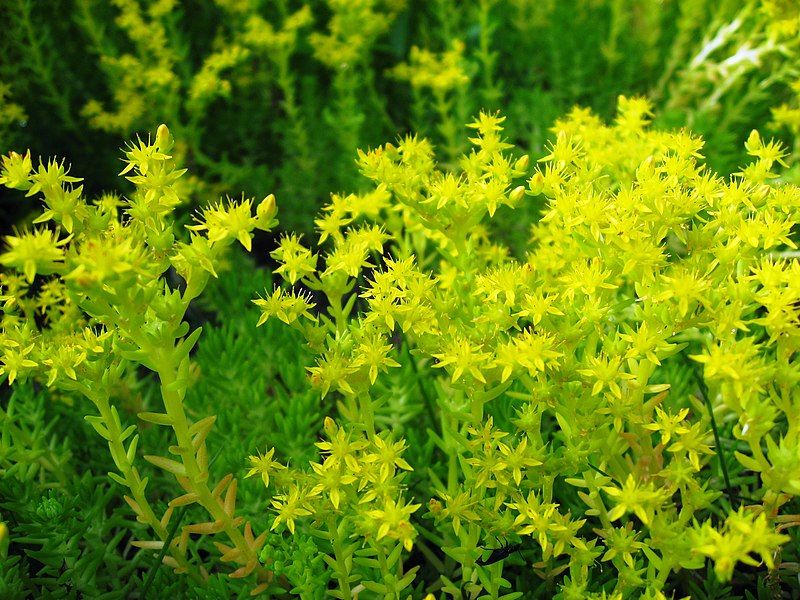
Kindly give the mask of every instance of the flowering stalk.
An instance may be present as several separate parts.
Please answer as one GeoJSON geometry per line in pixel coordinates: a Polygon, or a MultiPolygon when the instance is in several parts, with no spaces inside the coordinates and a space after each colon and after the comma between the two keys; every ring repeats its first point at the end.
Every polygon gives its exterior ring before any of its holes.
{"type": "Polygon", "coordinates": [[[265,536],[255,537],[249,525],[235,515],[237,482],[229,475],[214,485],[209,482],[206,438],[214,422],[214,416],[191,422],[182,403],[189,384],[189,354],[201,334],[182,320],[190,302],[202,292],[227,246],[237,240],[249,250],[253,229],[268,229],[274,225],[275,206],[273,196],[262,201],[253,216],[251,200],[207,208],[193,231],[207,232],[206,236],[193,234],[189,243],[175,242],[170,215],[179,202],[180,175],[169,153],[174,143],[167,127],[160,126],[154,142],[139,142],[129,147],[123,172],[137,188],[126,203],[126,220],[116,213],[120,202],[112,196],[90,205],[81,197],[82,185],[54,160],[34,171],[28,154],[6,156],[0,182],[33,195],[41,191],[46,209],[37,222],[54,221],[56,230],[41,229],[8,239],[9,248],[0,259],[30,282],[45,277],[47,319],[42,326],[27,311],[26,288],[19,286],[13,299],[17,310],[5,310],[3,325],[3,371],[10,381],[31,376],[43,379],[48,386],[79,391],[92,401],[100,414],[86,419],[106,441],[119,473],[109,473],[111,478],[130,489],[131,498],[125,498],[141,522],[149,524],[158,540],[140,540],[134,545],[159,551],[167,538],[168,525],[175,507],[198,503],[211,515],[211,522],[184,525],[164,560],[178,571],[188,571],[202,578],[185,557],[190,536],[225,533],[232,547],[219,544],[224,559],[240,566],[231,576],[244,577],[256,571],[257,588],[266,586],[270,574],[258,563],[258,552],[265,536]],[[111,387],[135,364],[143,365],[159,375],[164,412],[140,412],[141,421],[171,428],[176,439],[169,451],[178,458],[145,454],[147,461],[175,476],[185,493],[171,501],[163,517],[158,519],[146,495],[147,477],[142,478],[134,464],[139,449],[135,426],[124,427],[112,400],[111,387]],[[162,277],[171,264],[186,283],[183,292],[171,289],[162,277]],[[71,234],[60,240],[59,227],[71,234]]]}

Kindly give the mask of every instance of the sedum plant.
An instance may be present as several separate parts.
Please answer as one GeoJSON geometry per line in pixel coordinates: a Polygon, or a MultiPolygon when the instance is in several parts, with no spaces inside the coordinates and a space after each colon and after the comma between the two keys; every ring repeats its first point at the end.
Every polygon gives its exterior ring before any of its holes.
{"type": "Polygon", "coordinates": [[[776,180],[787,151],[753,131],[745,145],[751,160],[727,180],[702,165],[703,140],[687,131],[665,132],[650,129],[651,107],[645,99],[621,97],[614,124],[606,125],[588,110],[576,108],[553,126],[553,141],[531,173],[527,156],[517,157],[503,136],[503,117],[483,112],[470,127],[472,148],[454,164],[438,165],[431,144],[413,135],[359,154],[358,166],[375,187],[361,194],[334,195],[315,222],[319,236],[312,246],[293,233],[284,235],[271,255],[284,282],[255,300],[263,322],[276,318],[302,334],[313,357],[307,374],[328,412],[315,460],[287,466],[280,446],[250,456],[248,476],[260,476],[266,487],[273,535],[261,554],[263,564],[281,574],[280,589],[304,596],[307,583],[285,560],[320,553],[326,567],[308,562],[333,597],[438,598],[681,598],[702,580],[692,573],[711,564],[711,581],[750,581],[741,566],[753,566],[769,590],[796,574],[795,562],[781,559],[796,525],[800,454],[797,382],[799,272],[795,257],[800,188],[776,180]],[[490,237],[486,224],[501,206],[513,210],[528,194],[546,202],[521,258],[490,237]],[[413,420],[395,418],[405,407],[413,420]]]}
{"type": "Polygon", "coordinates": [[[181,236],[174,215],[187,189],[168,128],[126,147],[123,171],[134,191],[125,198],[106,193],[90,202],[80,181],[59,161],[33,163],[30,153],[3,156],[0,184],[44,203],[34,225],[6,237],[1,278],[0,375],[16,389],[0,411],[0,590],[12,597],[55,592],[69,582],[75,594],[225,596],[245,590],[268,597],[337,598],[613,598],[726,597],[755,588],[764,599],[797,576],[798,472],[798,276],[796,239],[800,190],[782,179],[789,152],[753,131],[744,146],[751,159],[726,179],[703,165],[703,140],[688,132],[651,130],[652,107],[645,99],[620,97],[616,119],[609,126],[588,110],[576,108],[553,126],[551,143],[535,165],[505,138],[505,118],[485,111],[469,126],[471,150],[439,162],[432,143],[413,135],[358,154],[357,165],[371,185],[362,193],[334,194],[315,221],[316,242],[284,233],[270,255],[278,282],[244,309],[250,289],[270,279],[230,253],[237,245],[250,252],[256,232],[275,227],[275,198],[228,200],[207,206],[181,236]],[[530,204],[543,207],[524,251],[517,255],[491,234],[491,220],[530,204]],[[44,391],[57,405],[74,443],[76,413],[99,446],[67,445],[45,412],[44,391]],[[223,316],[195,352],[205,309],[223,316]],[[160,562],[189,577],[172,579],[160,562]]]}
{"type": "Polygon", "coordinates": [[[275,200],[271,195],[255,206],[251,199],[221,202],[203,209],[185,242],[177,239],[172,214],[180,199],[182,170],[169,153],[175,144],[167,126],[160,126],[154,140],[137,140],[126,148],[124,174],[136,189],[127,199],[107,194],[90,203],[84,196],[83,187],[62,163],[52,160],[35,167],[29,153],[4,156],[0,181],[5,187],[40,196],[45,207],[33,227],[8,236],[0,261],[6,268],[2,280],[3,307],[0,374],[12,385],[30,378],[45,387],[83,397],[87,422],[106,443],[114,466],[107,475],[124,489],[126,503],[146,529],[131,545],[162,552],[165,563],[201,582],[208,570],[188,553],[192,536],[215,536],[220,561],[235,565],[231,577],[251,577],[253,590],[266,585],[272,575],[258,563],[258,553],[266,535],[255,536],[252,527],[236,512],[237,480],[229,474],[216,481],[209,474],[210,455],[205,441],[215,422],[215,415],[195,416],[183,403],[191,379],[189,354],[202,331],[184,320],[189,303],[199,296],[222,263],[227,247],[237,242],[249,250],[254,230],[267,230],[275,225],[275,200]],[[144,406],[130,415],[120,407],[130,377],[140,367],[154,372],[158,379],[158,405],[144,406]],[[146,463],[174,480],[167,506],[161,507],[149,493],[146,463]],[[149,451],[138,444],[146,428],[156,426],[169,430],[171,440],[163,452],[149,451]],[[192,505],[200,507],[206,518],[195,522],[177,522],[176,509],[192,505]]]}

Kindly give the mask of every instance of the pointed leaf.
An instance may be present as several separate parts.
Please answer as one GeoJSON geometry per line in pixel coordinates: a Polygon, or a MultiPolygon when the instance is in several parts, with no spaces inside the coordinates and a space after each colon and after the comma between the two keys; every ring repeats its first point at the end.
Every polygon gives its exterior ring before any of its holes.
{"type": "Polygon", "coordinates": [[[173,460],[161,456],[153,455],[145,455],[145,459],[152,464],[178,476],[186,476],[187,474],[184,465],[173,460]]]}
{"type": "Polygon", "coordinates": [[[102,418],[98,416],[85,416],[84,418],[95,430],[98,434],[106,440],[109,441],[112,439],[108,430],[105,426],[102,418]]]}
{"type": "Polygon", "coordinates": [[[135,425],[131,425],[125,429],[121,434],[119,440],[122,441],[126,440],[132,433],[136,431],[136,427],[135,425]]]}
{"type": "Polygon", "coordinates": [[[108,472],[108,476],[114,481],[119,484],[124,486],[127,487],[127,483],[126,481],[123,477],[116,473],[112,472],[108,472]]]}
{"type": "Polygon", "coordinates": [[[197,502],[199,498],[198,494],[194,493],[189,493],[175,498],[169,502],[169,507],[175,507],[187,505],[197,502]]]}
{"type": "Polygon", "coordinates": [[[136,450],[138,445],[139,436],[137,433],[132,439],[127,450],[126,455],[129,464],[134,462],[136,450]]]}
{"type": "Polygon", "coordinates": [[[185,338],[176,348],[176,352],[180,356],[188,356],[200,336],[202,331],[202,327],[198,327],[185,338]]]}
{"type": "Polygon", "coordinates": [[[163,413],[145,412],[141,412],[137,414],[141,420],[158,425],[171,426],[173,422],[172,418],[167,414],[163,413]]]}

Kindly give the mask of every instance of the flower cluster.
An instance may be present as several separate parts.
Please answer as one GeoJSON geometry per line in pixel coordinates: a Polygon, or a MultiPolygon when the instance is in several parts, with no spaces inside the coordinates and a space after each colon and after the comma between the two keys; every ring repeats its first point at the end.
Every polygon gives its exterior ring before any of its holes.
{"type": "Polygon", "coordinates": [[[430,89],[436,94],[442,94],[467,84],[469,80],[463,65],[464,44],[460,42],[454,42],[451,49],[439,54],[414,46],[411,50],[408,64],[403,63],[393,68],[393,75],[398,79],[408,81],[414,89],[430,89]]]}
{"type": "MultiPolygon", "coordinates": [[[[355,428],[379,439],[380,415],[403,380],[415,378],[422,412],[429,415],[430,452],[442,454],[446,467],[423,478],[417,468],[408,475],[429,493],[428,514],[444,553],[461,565],[460,577],[478,589],[495,590],[484,551],[497,538],[537,542],[542,558],[535,571],[548,582],[568,571],[561,582],[564,597],[586,597],[605,577],[597,563],[611,563],[618,578],[616,593],[659,597],[672,569],[700,567],[709,556],[724,580],[735,562],[774,552],[785,541],[770,518],[796,494],[798,442],[793,429],[774,431],[779,419],[796,420],[790,407],[798,375],[792,358],[798,349],[796,265],[792,260],[800,194],[796,187],[773,183],[787,156],[781,145],[752,133],[745,148],[753,159],[728,181],[701,164],[703,140],[685,131],[655,131],[648,126],[654,112],[646,99],[622,97],[615,122],[607,126],[587,110],[576,109],[555,125],[551,144],[530,175],[527,157],[514,158],[502,134],[503,116],[483,113],[472,125],[474,147],[449,168],[437,166],[431,143],[414,136],[359,154],[359,167],[376,184],[373,192],[334,197],[318,221],[320,256],[289,235],[273,254],[284,280],[325,296],[326,302],[304,302],[290,320],[305,336],[317,364],[308,368],[312,385],[337,399],[339,414],[355,428]],[[518,207],[527,193],[546,203],[523,260],[493,241],[483,221],[503,207],[518,207]],[[721,504],[737,497],[756,497],[760,508],[739,516],[766,532],[763,545],[726,554],[727,534],[703,520],[721,504]],[[738,469],[760,473],[761,485],[736,490],[724,467],[724,484],[710,474],[731,459],[719,436],[738,437],[738,469]],[[564,510],[554,490],[566,481],[576,499],[564,510]],[[513,182],[529,173],[528,189],[513,182]]],[[[322,500],[346,518],[345,490],[360,485],[356,457],[349,470],[312,466],[322,482],[278,496],[275,507],[305,517],[322,500]]],[[[307,293],[277,289],[273,308],[257,299],[264,320],[307,293]]],[[[331,453],[362,451],[338,429],[339,442],[326,442],[331,453]]],[[[400,500],[369,515],[403,515],[400,500]]],[[[378,532],[398,531],[399,516],[378,532]]],[[[443,574],[442,585],[448,590],[454,584],[443,574]]]]}
{"type": "Polygon", "coordinates": [[[325,34],[315,33],[308,38],[314,50],[316,58],[325,64],[335,69],[344,69],[364,60],[376,38],[387,29],[396,15],[404,6],[406,0],[359,0],[355,2],[344,0],[326,0],[327,7],[332,14],[325,34]]]}
{"type": "Polygon", "coordinates": [[[324,424],[325,440],[316,444],[321,453],[320,462],[310,462],[311,469],[287,468],[272,460],[274,448],[263,456],[249,457],[253,467],[247,476],[261,475],[268,486],[271,472],[277,492],[270,503],[275,515],[270,529],[279,530],[284,527],[293,535],[301,529],[315,531],[315,536],[328,542],[321,549],[338,577],[341,588],[386,586],[397,593],[410,583],[417,568],[409,570],[405,577],[396,578],[396,573],[403,570],[399,550],[411,551],[418,533],[410,518],[421,506],[405,500],[405,474],[413,470],[403,457],[407,445],[401,440],[395,442],[389,434],[369,436],[338,425],[327,417],[324,424]],[[359,568],[351,563],[354,546],[347,539],[352,535],[362,539],[371,551],[365,556],[375,556],[377,560],[359,561],[359,568]]]}

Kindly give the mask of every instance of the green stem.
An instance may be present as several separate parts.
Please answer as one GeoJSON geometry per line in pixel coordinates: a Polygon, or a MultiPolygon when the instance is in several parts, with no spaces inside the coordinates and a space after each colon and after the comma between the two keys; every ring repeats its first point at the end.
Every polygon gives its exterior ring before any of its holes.
{"type": "Polygon", "coordinates": [[[333,316],[335,325],[337,331],[344,331],[347,326],[347,320],[344,314],[342,304],[342,294],[333,292],[327,293],[326,289],[326,295],[328,296],[329,304],[329,313],[333,316]]]}
{"type": "Polygon", "coordinates": [[[458,127],[453,116],[453,107],[452,102],[447,100],[446,93],[442,91],[434,90],[434,105],[440,121],[438,129],[444,141],[444,147],[448,161],[454,163],[458,157],[460,149],[458,131],[458,127]]]}
{"type": "MultiPolygon", "coordinates": [[[[188,509],[188,505],[184,505],[175,516],[162,549],[154,566],[150,571],[144,585],[141,593],[142,597],[147,598],[147,592],[154,582],[159,566],[161,565],[172,540],[176,534],[185,514],[188,509]]],[[[220,447],[211,462],[213,464],[222,448],[220,447]]]]}
{"type": "Polygon", "coordinates": [[[610,8],[611,12],[610,27],[605,49],[607,64],[607,76],[612,78],[613,68],[619,62],[618,51],[617,47],[621,31],[624,29],[626,18],[626,11],[622,4],[621,0],[613,0],[610,8]]]}
{"type": "Polygon", "coordinates": [[[483,421],[483,416],[484,402],[482,396],[481,391],[476,391],[473,395],[471,399],[471,414],[473,421],[476,426],[481,424],[483,421]]]}
{"type": "Polygon", "coordinates": [[[326,520],[329,536],[333,551],[336,568],[336,577],[338,581],[342,598],[351,598],[352,594],[351,588],[349,582],[350,569],[347,568],[345,553],[340,535],[336,523],[336,518],[331,512],[326,520]]]}
{"type": "Polygon", "coordinates": [[[296,83],[294,75],[290,67],[288,54],[282,54],[276,62],[277,68],[277,84],[283,96],[281,105],[288,119],[289,125],[285,133],[284,143],[291,153],[297,168],[303,172],[308,173],[312,172],[314,163],[313,158],[309,150],[308,132],[297,104],[295,87],[296,83]]]}
{"type": "Polygon", "coordinates": [[[457,452],[450,434],[451,427],[456,425],[450,421],[454,421],[447,410],[440,410],[442,439],[448,462],[448,469],[447,492],[451,496],[457,493],[458,481],[457,458],[457,452]]]}
{"type": "MultiPolygon", "coordinates": [[[[389,570],[386,558],[386,555],[380,543],[377,543],[373,546],[376,551],[376,557],[379,564],[379,568],[383,582],[391,581],[394,582],[395,580],[392,573],[389,570]]],[[[392,591],[395,599],[399,599],[399,595],[395,585],[392,591]]],[[[387,595],[383,597],[388,598],[388,592],[387,595]]]]}
{"type": "Polygon", "coordinates": [[[494,71],[496,56],[492,50],[492,26],[490,20],[490,14],[492,2],[489,0],[482,0],[480,4],[479,15],[479,22],[480,34],[478,58],[481,64],[482,70],[483,87],[482,94],[485,104],[482,108],[487,109],[494,109],[500,95],[500,91],[497,88],[494,81],[494,71]]]}
{"type": "MultiPolygon", "coordinates": [[[[611,529],[613,526],[608,516],[608,512],[603,501],[598,487],[594,485],[593,481],[585,480],[590,494],[595,494],[598,500],[596,504],[596,508],[598,511],[598,516],[602,524],[604,529],[611,529]]],[[[602,473],[603,472],[597,469],[590,464],[590,467],[602,473]]]]}
{"type": "MultiPolygon", "coordinates": [[[[226,512],[221,498],[214,496],[207,483],[208,479],[207,466],[200,466],[190,432],[190,425],[183,406],[183,393],[178,391],[175,385],[178,369],[171,361],[166,360],[156,369],[161,383],[161,391],[166,413],[168,414],[181,452],[181,458],[191,490],[198,495],[198,503],[205,508],[214,520],[223,524],[223,530],[234,545],[240,552],[240,561],[246,564],[257,558],[255,551],[248,545],[243,535],[234,523],[233,517],[226,512]]],[[[189,361],[186,356],[183,361],[189,361]]]]}
{"type": "MultiPolygon", "coordinates": [[[[171,542],[167,529],[156,516],[144,493],[144,485],[136,469],[128,459],[127,452],[122,439],[122,430],[118,421],[114,416],[109,400],[109,396],[106,391],[94,389],[86,385],[81,385],[79,389],[97,408],[109,435],[109,448],[117,466],[139,509],[137,513],[137,519],[150,527],[164,544],[165,549],[171,542]]],[[[198,582],[203,582],[202,578],[189,564],[185,555],[176,548],[169,547],[169,551],[179,566],[187,572],[192,579],[198,582]]]]}

